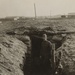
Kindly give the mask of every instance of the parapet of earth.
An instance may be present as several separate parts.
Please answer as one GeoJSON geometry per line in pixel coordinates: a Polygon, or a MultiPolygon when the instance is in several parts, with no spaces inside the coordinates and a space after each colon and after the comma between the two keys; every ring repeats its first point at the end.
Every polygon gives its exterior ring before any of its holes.
{"type": "Polygon", "coordinates": [[[22,67],[23,65],[23,58],[25,55],[26,49],[27,51],[27,46],[21,41],[16,38],[15,38],[11,36],[4,35],[0,35],[0,75],[23,75],[22,67]]]}

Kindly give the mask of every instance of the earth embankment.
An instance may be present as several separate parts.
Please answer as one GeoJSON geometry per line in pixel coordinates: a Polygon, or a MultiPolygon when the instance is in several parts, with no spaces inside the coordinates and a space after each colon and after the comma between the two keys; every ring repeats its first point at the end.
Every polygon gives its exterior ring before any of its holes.
{"type": "Polygon", "coordinates": [[[5,35],[1,34],[3,35],[0,35],[0,74],[3,75],[23,75],[22,67],[23,65],[23,58],[25,55],[26,50],[27,52],[27,46],[21,41],[16,38],[11,36],[5,35]]]}

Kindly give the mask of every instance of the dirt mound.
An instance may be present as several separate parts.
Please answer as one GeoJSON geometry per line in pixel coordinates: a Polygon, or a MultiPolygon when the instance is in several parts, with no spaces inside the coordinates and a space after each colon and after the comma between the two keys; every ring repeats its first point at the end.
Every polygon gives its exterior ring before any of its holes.
{"type": "Polygon", "coordinates": [[[60,48],[56,51],[56,56],[60,50],[62,53],[62,60],[61,60],[64,67],[63,71],[65,71],[63,72],[67,74],[65,75],[71,75],[69,74],[73,75],[71,74],[75,75],[75,35],[71,34],[72,35],[67,35],[66,41],[64,42],[60,48]]]}
{"type": "Polygon", "coordinates": [[[21,69],[21,67],[23,64],[23,58],[25,55],[25,53],[27,49],[26,45],[21,41],[11,36],[4,35],[0,35],[0,74],[3,75],[23,75],[23,73],[21,69]]]}

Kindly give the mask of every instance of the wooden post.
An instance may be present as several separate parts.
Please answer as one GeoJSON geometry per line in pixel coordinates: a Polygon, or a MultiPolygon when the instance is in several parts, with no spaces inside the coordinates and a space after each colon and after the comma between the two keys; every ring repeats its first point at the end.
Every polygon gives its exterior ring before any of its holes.
{"type": "Polygon", "coordinates": [[[50,20],[51,18],[51,10],[50,12],[50,20]]]}
{"type": "Polygon", "coordinates": [[[56,74],[54,73],[55,69],[55,44],[53,42],[52,47],[52,75],[56,74]]]}
{"type": "Polygon", "coordinates": [[[36,6],[34,2],[34,8],[35,18],[35,20],[37,16],[36,13],[36,6]]]}

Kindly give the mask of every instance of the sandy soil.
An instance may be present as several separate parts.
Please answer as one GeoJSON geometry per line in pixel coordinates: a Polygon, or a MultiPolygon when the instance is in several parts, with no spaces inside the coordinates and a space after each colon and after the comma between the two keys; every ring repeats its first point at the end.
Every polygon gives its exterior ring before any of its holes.
{"type": "MultiPolygon", "coordinates": [[[[23,64],[23,58],[27,49],[27,48],[26,44],[25,44],[16,37],[5,35],[1,34],[0,37],[0,74],[3,75],[23,75],[23,71],[22,71],[20,66],[24,65],[23,64]]],[[[75,19],[65,19],[61,20],[27,20],[23,22],[20,21],[4,22],[1,24],[0,25],[0,33],[1,33],[5,32],[4,33],[8,31],[10,31],[15,28],[21,27],[25,26],[23,27],[30,26],[34,26],[40,28],[48,27],[48,26],[52,28],[53,28],[54,31],[62,30],[65,29],[67,31],[75,31],[75,19]]],[[[64,69],[64,71],[65,73],[70,75],[71,72],[71,74],[72,75],[72,73],[74,73],[73,75],[75,75],[75,66],[74,67],[75,63],[75,49],[74,51],[75,47],[75,34],[69,34],[71,35],[67,35],[66,40],[58,50],[57,48],[56,55],[58,55],[58,52],[61,51],[62,53],[62,62],[64,69]]]]}
{"type": "Polygon", "coordinates": [[[23,63],[23,58],[25,55],[25,53],[27,49],[26,45],[21,41],[16,38],[15,38],[11,36],[4,35],[0,35],[0,75],[23,75],[23,71],[21,70],[23,63]]]}

